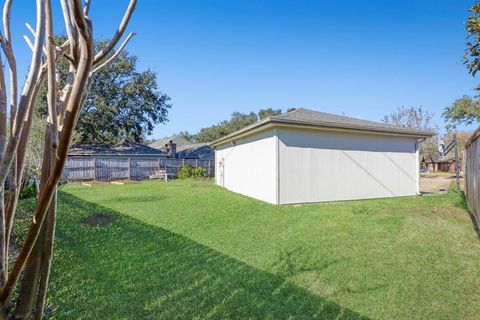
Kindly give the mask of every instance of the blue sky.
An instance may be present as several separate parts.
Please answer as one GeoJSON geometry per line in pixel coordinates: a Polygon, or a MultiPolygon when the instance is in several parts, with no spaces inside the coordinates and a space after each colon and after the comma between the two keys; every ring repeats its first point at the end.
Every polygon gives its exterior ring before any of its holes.
{"type": "MultiPolygon", "coordinates": [[[[472,94],[478,80],[469,75],[462,63],[466,36],[464,22],[473,1],[453,0],[354,1],[266,0],[140,0],[129,29],[138,33],[127,48],[139,57],[140,68],[157,71],[160,88],[171,97],[172,107],[167,125],[158,125],[151,137],[158,138],[184,130],[192,132],[228,118],[233,111],[249,112],[267,107],[282,108],[301,107],[373,120],[378,120],[399,106],[423,106],[434,114],[436,123],[442,127],[441,110],[463,94],[472,94]]],[[[91,16],[94,21],[94,32],[98,39],[110,37],[116,27],[128,0],[92,0],[91,16]]],[[[20,53],[28,50],[21,39],[24,21],[33,21],[34,8],[33,1],[15,1],[14,6],[14,33],[20,66],[25,68],[29,57],[20,53]]],[[[61,21],[57,21],[57,30],[61,32],[61,21]]]]}

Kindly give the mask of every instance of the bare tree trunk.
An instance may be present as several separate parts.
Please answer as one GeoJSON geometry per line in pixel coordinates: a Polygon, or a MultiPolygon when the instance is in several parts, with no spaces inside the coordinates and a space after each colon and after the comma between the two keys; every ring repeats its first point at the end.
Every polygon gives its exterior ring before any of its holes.
{"type": "MultiPolygon", "coordinates": [[[[38,289],[42,260],[43,248],[45,243],[47,224],[45,223],[41,226],[41,230],[32,252],[28,258],[26,263],[14,312],[14,319],[27,319],[31,317],[34,304],[35,306],[38,289]]],[[[43,192],[46,184],[46,180],[50,173],[53,161],[52,157],[51,138],[51,134],[48,126],[45,134],[44,159],[42,166],[42,177],[40,183],[40,192],[43,192]]]]}
{"type": "Polygon", "coordinates": [[[83,8],[80,0],[61,0],[62,10],[68,37],[65,43],[56,47],[53,31],[53,16],[50,0],[37,0],[37,21],[35,30],[28,25],[34,37],[34,45],[27,36],[27,42],[32,50],[31,66],[19,100],[17,102],[17,74],[15,57],[13,53],[10,28],[10,11],[13,0],[5,0],[3,15],[3,35],[0,31],[0,45],[9,66],[10,101],[11,105],[10,130],[7,131],[6,100],[7,85],[3,68],[0,68],[0,320],[6,319],[10,316],[16,319],[42,319],[48,286],[55,231],[56,219],[57,185],[62,175],[73,132],[89,89],[91,78],[94,74],[113,60],[133,36],[131,32],[125,39],[117,51],[113,50],[123,36],[131,16],[136,6],[137,0],[131,0],[118,29],[105,48],[95,54],[93,46],[92,23],[88,16],[90,1],[86,1],[83,8]],[[48,118],[45,133],[45,150],[40,179],[39,194],[29,230],[18,255],[9,269],[8,251],[24,168],[25,154],[31,131],[33,110],[40,86],[43,82],[47,75],[48,118]],[[60,78],[56,76],[56,60],[63,55],[70,64],[68,77],[64,84],[60,83],[60,78]],[[12,292],[18,287],[18,295],[15,302],[15,310],[11,311],[12,292]],[[10,186],[7,192],[3,186],[8,176],[10,186]]]}

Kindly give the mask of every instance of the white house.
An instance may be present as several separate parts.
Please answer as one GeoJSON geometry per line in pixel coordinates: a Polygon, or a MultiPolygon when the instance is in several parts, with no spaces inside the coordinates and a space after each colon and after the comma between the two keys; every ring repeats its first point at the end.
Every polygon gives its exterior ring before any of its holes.
{"type": "Polygon", "coordinates": [[[391,197],[415,195],[419,193],[419,160],[418,147],[421,140],[433,136],[434,132],[419,130],[319,112],[305,109],[298,109],[288,113],[270,117],[237,131],[212,143],[215,149],[216,173],[216,183],[232,191],[275,204],[286,204],[391,197]]]}

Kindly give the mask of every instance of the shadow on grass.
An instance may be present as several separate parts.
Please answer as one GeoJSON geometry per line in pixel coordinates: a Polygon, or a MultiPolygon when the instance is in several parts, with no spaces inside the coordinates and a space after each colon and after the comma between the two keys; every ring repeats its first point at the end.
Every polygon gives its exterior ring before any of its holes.
{"type": "Polygon", "coordinates": [[[479,240],[480,238],[480,227],[475,216],[470,207],[468,204],[466,195],[463,191],[459,193],[459,199],[457,203],[456,202],[456,206],[461,208],[467,211],[470,217],[474,231],[475,231],[478,238],[479,240]]]}
{"type": "Polygon", "coordinates": [[[289,283],[285,278],[262,271],[184,237],[161,228],[151,226],[117,213],[107,208],[85,201],[61,191],[58,223],[56,256],[53,266],[51,297],[52,304],[55,308],[54,315],[58,318],[107,318],[138,319],[143,318],[212,319],[367,319],[355,312],[289,283]],[[79,223],[83,219],[98,212],[119,216],[112,224],[101,227],[93,227],[79,223]]]}

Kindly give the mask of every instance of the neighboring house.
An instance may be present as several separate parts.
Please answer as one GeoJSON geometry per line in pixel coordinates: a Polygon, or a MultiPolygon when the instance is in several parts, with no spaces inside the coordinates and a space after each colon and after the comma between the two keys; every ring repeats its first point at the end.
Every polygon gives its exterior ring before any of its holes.
{"type": "MultiPolygon", "coordinates": [[[[435,157],[433,163],[431,159],[423,159],[422,162],[423,167],[425,167],[428,171],[433,172],[444,172],[455,173],[455,160],[453,156],[448,154],[444,156],[439,156],[435,157]]],[[[459,163],[459,167],[460,173],[462,170],[462,162],[460,159],[459,163]]]]}
{"type": "Polygon", "coordinates": [[[216,183],[232,191],[275,204],[287,204],[388,197],[415,195],[419,193],[419,161],[418,144],[419,140],[433,136],[434,132],[407,128],[304,109],[299,109],[285,114],[269,117],[215,141],[211,145],[215,148],[216,168],[216,183]]]}
{"type": "Polygon", "coordinates": [[[207,143],[199,143],[195,144],[184,145],[180,147],[177,147],[177,154],[178,158],[190,159],[209,160],[215,160],[215,150],[207,143]]]}
{"type": "Polygon", "coordinates": [[[126,142],[122,144],[114,146],[103,146],[81,145],[77,145],[73,146],[68,153],[69,157],[90,157],[94,156],[101,157],[121,157],[142,158],[146,157],[165,158],[168,156],[168,153],[164,151],[140,144],[130,143],[126,142]]]}
{"type": "Polygon", "coordinates": [[[182,137],[178,136],[173,136],[157,140],[148,145],[149,147],[161,150],[166,152],[172,157],[186,159],[213,160],[215,159],[214,149],[211,147],[209,143],[201,143],[193,144],[182,137]],[[175,155],[171,154],[174,153],[175,155]]]}
{"type": "Polygon", "coordinates": [[[187,141],[187,140],[180,136],[170,136],[172,137],[168,137],[157,140],[153,142],[148,145],[149,147],[166,151],[167,146],[171,143],[175,144],[177,149],[182,146],[191,144],[191,142],[187,141]]]}

